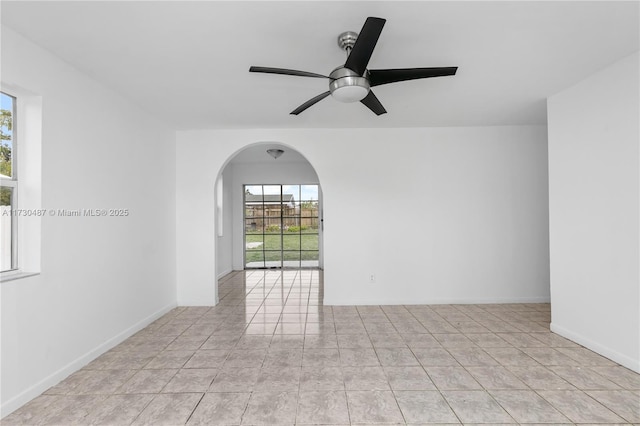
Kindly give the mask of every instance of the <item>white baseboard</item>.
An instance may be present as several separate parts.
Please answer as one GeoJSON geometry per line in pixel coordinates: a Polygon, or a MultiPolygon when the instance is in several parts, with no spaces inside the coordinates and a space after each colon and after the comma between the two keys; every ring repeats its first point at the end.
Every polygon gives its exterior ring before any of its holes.
{"type": "Polygon", "coordinates": [[[6,416],[41,394],[51,387],[57,384],[71,374],[77,371],[102,354],[111,349],[173,309],[178,305],[174,303],[166,306],[145,318],[81,356],[66,365],[28,388],[0,405],[0,419],[6,416]]]}
{"type": "Polygon", "coordinates": [[[551,322],[551,331],[557,334],[583,346],[617,363],[638,373],[640,373],[640,359],[634,359],[627,355],[618,352],[586,337],[578,333],[574,332],[551,322]]]}
{"type": "Polygon", "coordinates": [[[217,280],[219,280],[229,274],[235,270],[231,269],[228,269],[221,272],[217,275],[217,280]]]}

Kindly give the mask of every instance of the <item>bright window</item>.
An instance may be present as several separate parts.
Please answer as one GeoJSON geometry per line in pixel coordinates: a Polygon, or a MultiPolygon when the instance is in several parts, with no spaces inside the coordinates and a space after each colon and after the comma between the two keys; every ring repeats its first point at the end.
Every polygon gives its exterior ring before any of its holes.
{"type": "Polygon", "coordinates": [[[17,269],[17,222],[18,218],[14,213],[17,209],[17,201],[18,185],[16,161],[16,145],[15,124],[16,99],[10,95],[0,92],[0,178],[1,182],[0,193],[0,271],[4,272],[17,269]]]}
{"type": "Polygon", "coordinates": [[[289,184],[291,185],[244,185],[245,243],[245,268],[319,268],[319,185],[309,185],[289,184]]]}

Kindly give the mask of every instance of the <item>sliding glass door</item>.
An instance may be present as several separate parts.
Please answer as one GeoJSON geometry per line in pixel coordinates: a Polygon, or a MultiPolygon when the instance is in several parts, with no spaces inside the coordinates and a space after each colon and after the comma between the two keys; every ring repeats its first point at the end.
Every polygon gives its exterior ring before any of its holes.
{"type": "Polygon", "coordinates": [[[297,184],[281,185],[271,185],[258,184],[244,186],[244,220],[245,268],[319,268],[319,195],[318,185],[301,185],[297,184]]]}

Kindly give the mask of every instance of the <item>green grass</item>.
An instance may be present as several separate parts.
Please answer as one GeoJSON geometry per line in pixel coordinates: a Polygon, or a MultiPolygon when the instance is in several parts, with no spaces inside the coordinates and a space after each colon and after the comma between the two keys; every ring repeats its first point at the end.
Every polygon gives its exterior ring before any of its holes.
{"type": "Polygon", "coordinates": [[[262,242],[262,245],[253,249],[246,249],[246,262],[258,262],[263,260],[270,261],[279,261],[282,255],[285,260],[318,260],[319,256],[318,251],[318,233],[305,233],[301,234],[285,232],[281,235],[280,233],[254,234],[246,233],[245,243],[258,242],[262,242]],[[285,252],[281,254],[281,249],[285,252]]]}

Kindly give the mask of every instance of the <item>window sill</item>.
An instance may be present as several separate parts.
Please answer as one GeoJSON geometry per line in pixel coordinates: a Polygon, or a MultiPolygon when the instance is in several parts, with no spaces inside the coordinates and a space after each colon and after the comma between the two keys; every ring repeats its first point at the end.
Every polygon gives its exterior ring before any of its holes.
{"type": "Polygon", "coordinates": [[[38,272],[34,272],[14,271],[10,271],[6,272],[0,273],[0,282],[6,282],[16,280],[33,276],[41,274],[38,272]]]}

